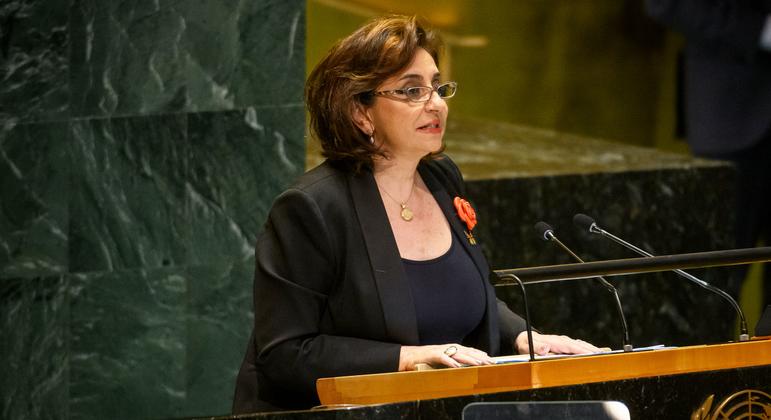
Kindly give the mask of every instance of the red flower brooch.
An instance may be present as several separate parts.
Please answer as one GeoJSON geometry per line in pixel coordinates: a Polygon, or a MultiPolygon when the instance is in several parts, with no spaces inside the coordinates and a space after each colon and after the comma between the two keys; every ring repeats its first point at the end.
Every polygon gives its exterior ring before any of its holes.
{"type": "Polygon", "coordinates": [[[476,226],[477,222],[476,214],[470,203],[466,200],[459,197],[455,197],[453,202],[459,217],[466,225],[467,229],[464,233],[466,234],[467,238],[472,245],[476,245],[476,241],[472,233],[473,228],[476,226]]]}

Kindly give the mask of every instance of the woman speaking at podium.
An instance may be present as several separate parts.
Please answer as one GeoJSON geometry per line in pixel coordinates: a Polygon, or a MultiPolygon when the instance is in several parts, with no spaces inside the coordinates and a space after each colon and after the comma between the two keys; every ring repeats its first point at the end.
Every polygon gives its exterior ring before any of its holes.
{"type": "MultiPolygon", "coordinates": [[[[455,82],[443,80],[437,67],[440,44],[437,34],[414,17],[393,16],[374,20],[337,43],[308,77],[305,95],[312,132],[321,143],[326,162],[308,172],[276,199],[257,243],[254,288],[255,324],[235,390],[234,413],[283,409],[306,409],[318,404],[315,386],[317,378],[413,370],[418,363],[452,367],[491,364],[490,355],[528,352],[524,321],[497,299],[488,279],[490,269],[474,235],[475,213],[467,199],[461,175],[453,161],[441,153],[448,112],[447,100],[458,90],[455,82]]],[[[534,342],[536,353],[585,353],[599,350],[581,340],[535,333],[534,342]]]]}

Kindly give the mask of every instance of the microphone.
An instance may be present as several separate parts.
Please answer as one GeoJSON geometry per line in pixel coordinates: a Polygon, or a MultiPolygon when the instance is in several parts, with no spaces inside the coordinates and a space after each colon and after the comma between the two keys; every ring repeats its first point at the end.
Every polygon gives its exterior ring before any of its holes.
{"type": "MultiPolygon", "coordinates": [[[[740,330],[739,341],[748,341],[749,337],[746,320],[742,310],[738,304],[732,296],[724,291],[680,269],[673,269],[675,273],[724,298],[731,304],[739,316],[740,320],[740,330]]],[[[573,218],[574,224],[579,228],[605,237],[645,257],[653,257],[654,255],[641,249],[638,247],[608,232],[598,226],[594,219],[584,214],[578,213],[573,218]]]]}
{"type": "MultiPolygon", "coordinates": [[[[633,347],[630,340],[626,320],[623,311],[622,305],[616,288],[603,277],[601,275],[596,277],[605,288],[612,293],[615,299],[616,305],[619,315],[623,332],[623,338],[622,347],[625,353],[632,351],[633,347]]],[[[543,221],[539,221],[534,227],[539,234],[544,240],[555,243],[570,255],[577,261],[583,263],[584,261],[557,238],[552,227],[543,221]]]]}

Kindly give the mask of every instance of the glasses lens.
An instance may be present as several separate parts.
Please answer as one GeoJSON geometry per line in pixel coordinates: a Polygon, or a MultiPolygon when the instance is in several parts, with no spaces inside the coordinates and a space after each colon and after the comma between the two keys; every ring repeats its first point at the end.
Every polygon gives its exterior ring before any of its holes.
{"type": "Polygon", "coordinates": [[[405,89],[405,93],[408,99],[412,101],[425,101],[429,96],[432,92],[432,89],[427,87],[413,87],[405,89]]]}
{"type": "Polygon", "coordinates": [[[449,82],[439,86],[436,90],[438,94],[441,98],[449,98],[453,97],[455,93],[457,88],[457,84],[453,82],[449,82]]]}

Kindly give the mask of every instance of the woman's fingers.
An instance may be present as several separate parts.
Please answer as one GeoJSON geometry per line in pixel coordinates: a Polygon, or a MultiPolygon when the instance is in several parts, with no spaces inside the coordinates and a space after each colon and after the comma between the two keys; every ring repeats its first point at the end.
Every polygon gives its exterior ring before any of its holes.
{"type": "Polygon", "coordinates": [[[470,347],[463,346],[458,344],[451,343],[443,345],[411,346],[402,346],[400,353],[400,357],[399,370],[416,370],[416,364],[425,363],[437,366],[458,367],[466,365],[476,366],[494,364],[489,355],[483,351],[470,347]]]}
{"type": "MultiPolygon", "coordinates": [[[[585,341],[575,339],[562,335],[546,335],[533,332],[533,344],[534,352],[539,355],[544,355],[549,353],[562,354],[581,354],[602,352],[603,350],[585,341]]],[[[516,342],[517,350],[521,353],[529,353],[527,335],[523,332],[517,337],[516,342]]]]}
{"type": "MultiPolygon", "coordinates": [[[[533,349],[534,353],[540,355],[544,355],[548,354],[551,350],[551,345],[548,343],[542,340],[537,339],[534,337],[533,349]]],[[[529,346],[527,349],[529,353],[529,346]]]]}
{"type": "Polygon", "coordinates": [[[453,367],[459,367],[463,365],[479,366],[482,365],[492,364],[493,362],[487,353],[471,347],[462,346],[458,344],[447,344],[449,345],[438,346],[442,351],[440,356],[440,360],[443,365],[453,367]]]}
{"type": "Polygon", "coordinates": [[[583,340],[577,339],[579,340],[572,340],[574,345],[575,345],[584,352],[595,353],[600,352],[603,350],[583,340]]]}
{"type": "Polygon", "coordinates": [[[474,348],[468,347],[462,347],[452,358],[462,364],[476,366],[492,364],[493,362],[487,353],[474,348]]]}
{"type": "Polygon", "coordinates": [[[442,355],[440,358],[441,364],[448,367],[460,367],[463,365],[456,360],[452,357],[446,355],[442,355]]]}
{"type": "Polygon", "coordinates": [[[596,353],[601,351],[601,349],[585,341],[575,339],[565,336],[545,336],[544,338],[550,341],[552,345],[552,352],[564,354],[575,354],[596,353]]]}

